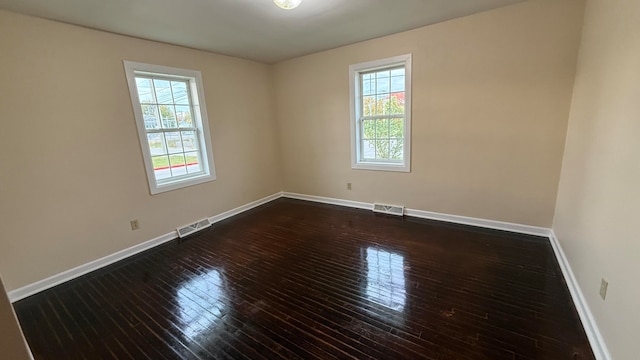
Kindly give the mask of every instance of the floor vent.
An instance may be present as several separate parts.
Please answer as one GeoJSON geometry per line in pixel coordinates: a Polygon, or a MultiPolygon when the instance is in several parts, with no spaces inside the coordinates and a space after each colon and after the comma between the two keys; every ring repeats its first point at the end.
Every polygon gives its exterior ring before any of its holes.
{"type": "Polygon", "coordinates": [[[391,205],[379,204],[375,203],[373,209],[374,212],[382,213],[399,216],[403,216],[404,214],[404,207],[391,205]]]}
{"type": "Polygon", "coordinates": [[[196,222],[192,224],[186,225],[177,229],[178,235],[181,238],[201,230],[210,226],[211,226],[211,222],[207,218],[196,222]]]}

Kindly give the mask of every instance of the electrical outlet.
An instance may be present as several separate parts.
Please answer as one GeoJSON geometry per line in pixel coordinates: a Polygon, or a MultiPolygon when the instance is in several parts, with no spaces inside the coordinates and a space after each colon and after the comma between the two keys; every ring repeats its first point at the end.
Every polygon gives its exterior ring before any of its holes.
{"type": "Polygon", "coordinates": [[[352,184],[353,183],[349,182],[347,184],[347,190],[352,190],[352,184]]]}
{"type": "Polygon", "coordinates": [[[601,279],[601,284],[599,293],[602,299],[605,300],[606,298],[607,291],[608,287],[608,281],[604,278],[601,279]]]}
{"type": "Polygon", "coordinates": [[[140,227],[138,219],[130,220],[131,230],[136,230],[140,228],[140,227]]]}

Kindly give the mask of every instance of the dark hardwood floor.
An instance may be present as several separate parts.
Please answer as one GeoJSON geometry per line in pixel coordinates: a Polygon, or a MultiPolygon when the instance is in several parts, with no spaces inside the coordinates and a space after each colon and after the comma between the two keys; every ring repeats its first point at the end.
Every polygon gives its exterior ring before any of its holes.
{"type": "Polygon", "coordinates": [[[270,359],[274,358],[441,359],[594,359],[548,239],[411,218],[390,217],[366,211],[285,199],[280,199],[217,224],[189,238],[171,242],[13,304],[36,359],[270,359]]]}

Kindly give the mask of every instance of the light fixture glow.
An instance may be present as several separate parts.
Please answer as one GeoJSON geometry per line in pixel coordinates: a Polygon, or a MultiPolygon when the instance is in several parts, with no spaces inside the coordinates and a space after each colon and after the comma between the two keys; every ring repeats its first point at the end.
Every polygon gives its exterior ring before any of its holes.
{"type": "Polygon", "coordinates": [[[300,5],[301,1],[303,0],[273,0],[274,3],[279,7],[283,9],[288,10],[293,9],[300,5]]]}

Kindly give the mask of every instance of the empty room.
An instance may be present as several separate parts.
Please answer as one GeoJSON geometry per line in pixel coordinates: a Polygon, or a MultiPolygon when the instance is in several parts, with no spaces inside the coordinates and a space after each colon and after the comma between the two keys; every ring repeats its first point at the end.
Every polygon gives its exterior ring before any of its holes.
{"type": "Polygon", "coordinates": [[[0,306],[0,359],[341,359],[632,360],[640,358],[640,285],[640,231],[634,224],[640,214],[640,41],[640,2],[628,0],[128,0],[0,0],[0,306]]]}

